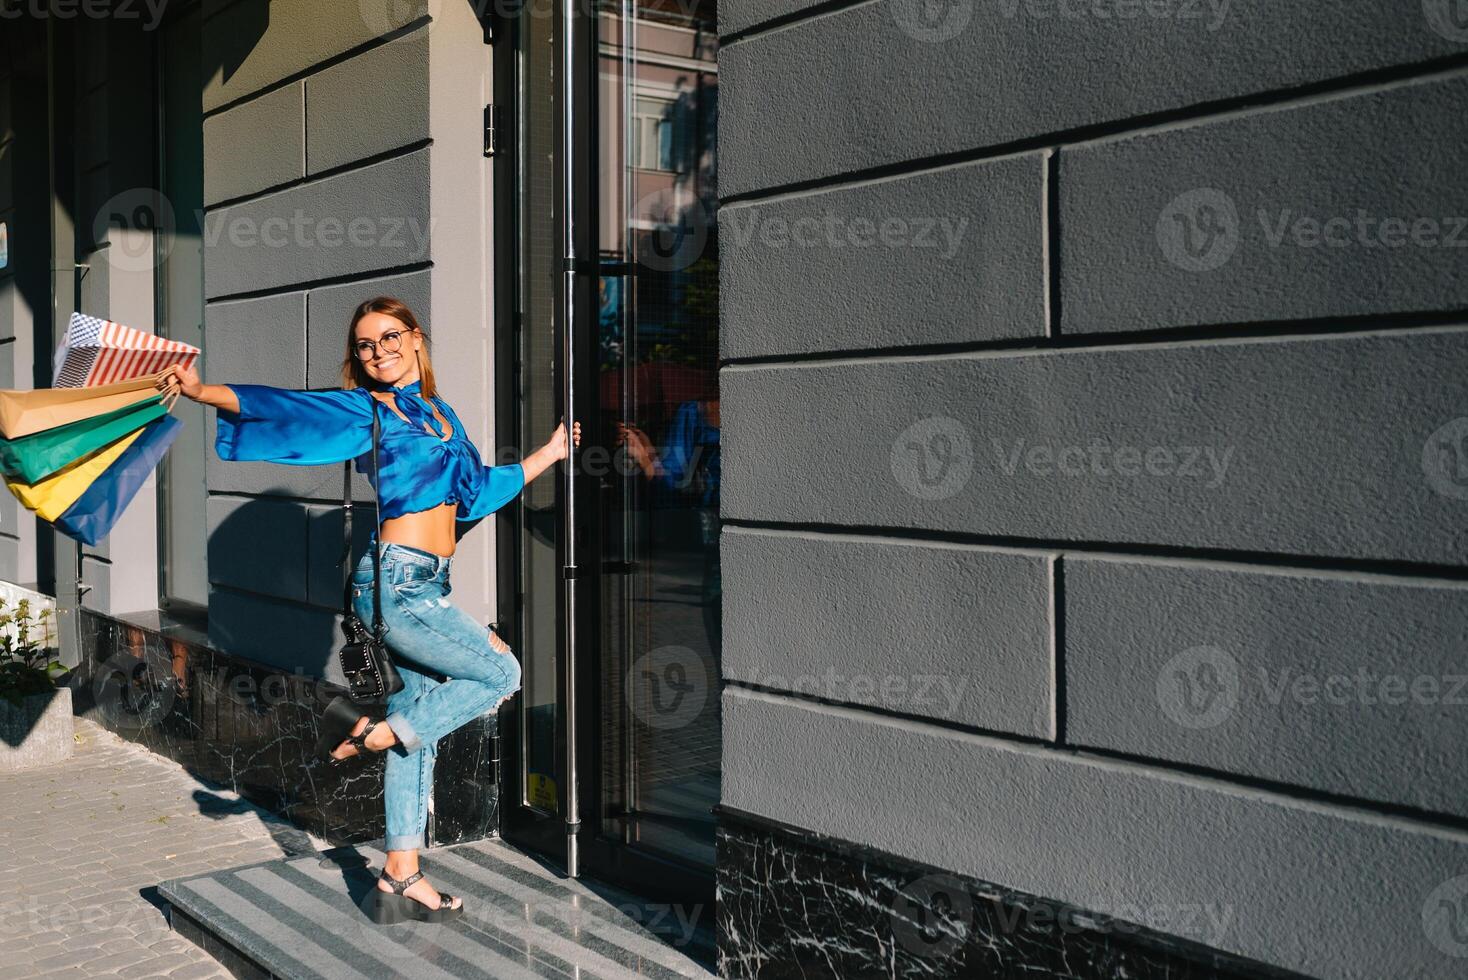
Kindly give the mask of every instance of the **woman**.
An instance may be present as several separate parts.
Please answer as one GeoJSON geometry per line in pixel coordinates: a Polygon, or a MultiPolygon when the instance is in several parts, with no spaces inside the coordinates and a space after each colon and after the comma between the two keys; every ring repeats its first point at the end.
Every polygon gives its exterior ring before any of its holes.
{"type": "MultiPolygon", "coordinates": [[[[386,639],[406,686],[389,700],[385,720],[362,715],[330,755],[337,762],[364,752],[387,751],[385,788],[387,860],[373,898],[374,921],[445,921],[462,915],[462,900],[436,890],[419,871],[436,745],[441,737],[494,708],[519,688],[520,666],[503,640],[447,601],[456,521],[476,521],[509,502],[529,483],[567,456],[567,434],[563,423],[546,444],[517,464],[485,466],[456,414],[437,394],[426,338],[411,310],[397,298],[377,297],[358,306],[348,327],[341,390],[299,391],[247,384],[203,384],[195,370],[175,367],[159,381],[162,387],[175,377],[184,396],[217,409],[216,451],[221,458],[315,465],[354,459],[376,486],[381,523],[382,617],[389,631],[386,639]],[[380,417],[379,474],[370,473],[374,408],[380,417]]],[[[373,567],[371,546],[350,579],[355,611],[365,624],[373,621],[373,567]]]]}

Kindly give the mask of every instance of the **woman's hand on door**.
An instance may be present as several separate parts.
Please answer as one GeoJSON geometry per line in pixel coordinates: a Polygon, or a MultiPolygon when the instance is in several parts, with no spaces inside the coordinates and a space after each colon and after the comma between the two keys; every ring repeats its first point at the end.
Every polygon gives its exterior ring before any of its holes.
{"type": "MultiPolygon", "coordinates": [[[[526,484],[530,483],[553,465],[567,458],[568,452],[568,443],[566,427],[562,422],[546,443],[522,461],[526,484]]],[[[578,448],[581,441],[581,423],[575,422],[573,428],[573,439],[578,448]]]]}

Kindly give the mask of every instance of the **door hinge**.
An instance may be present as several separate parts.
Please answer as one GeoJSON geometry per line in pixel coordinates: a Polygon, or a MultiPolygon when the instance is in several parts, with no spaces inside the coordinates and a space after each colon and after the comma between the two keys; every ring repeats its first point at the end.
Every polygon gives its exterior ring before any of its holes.
{"type": "Polygon", "coordinates": [[[493,104],[488,104],[484,107],[483,124],[483,157],[492,157],[498,148],[498,134],[499,108],[493,104]]]}

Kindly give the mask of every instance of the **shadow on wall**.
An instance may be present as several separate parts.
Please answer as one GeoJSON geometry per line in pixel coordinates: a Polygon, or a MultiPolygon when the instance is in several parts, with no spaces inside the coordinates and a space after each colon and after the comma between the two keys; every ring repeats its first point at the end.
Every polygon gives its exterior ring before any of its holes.
{"type": "Polygon", "coordinates": [[[224,82],[228,82],[248,58],[266,32],[270,22],[270,7],[272,2],[293,2],[293,0],[240,0],[232,4],[206,5],[206,20],[223,12],[220,8],[228,6],[229,31],[211,34],[211,45],[206,45],[201,53],[202,62],[202,77],[206,83],[218,73],[224,82]]]}
{"type": "Polygon", "coordinates": [[[341,503],[312,513],[304,502],[269,496],[245,499],[210,527],[208,544],[210,589],[209,640],[218,650],[307,677],[341,682],[335,656],[343,637],[339,624],[347,577],[367,550],[376,523],[372,502],[354,504],[352,551],[344,568],[340,563],[343,544],[341,503]]]}

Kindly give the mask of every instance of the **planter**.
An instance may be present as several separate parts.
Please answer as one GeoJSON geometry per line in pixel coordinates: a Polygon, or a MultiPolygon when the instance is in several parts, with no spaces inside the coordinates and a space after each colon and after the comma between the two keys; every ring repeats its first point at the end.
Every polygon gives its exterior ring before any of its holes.
{"type": "Polygon", "coordinates": [[[71,757],[74,748],[72,699],[70,688],[63,688],[27,696],[18,706],[0,698],[0,772],[9,772],[55,764],[71,757]]]}

